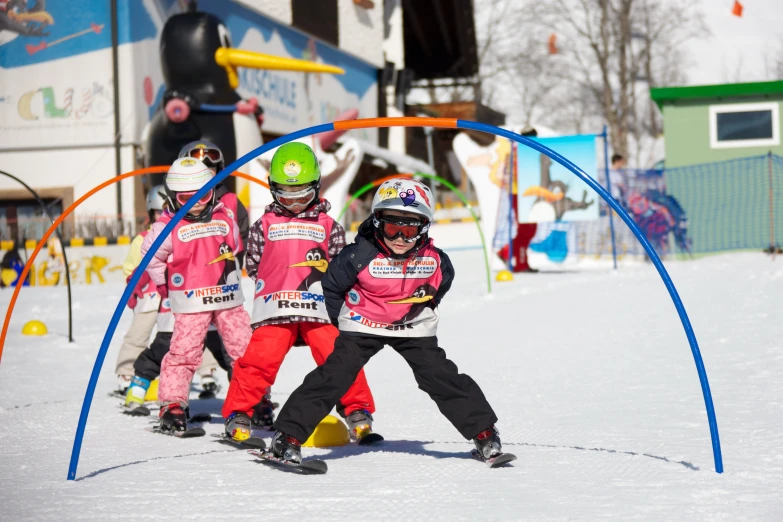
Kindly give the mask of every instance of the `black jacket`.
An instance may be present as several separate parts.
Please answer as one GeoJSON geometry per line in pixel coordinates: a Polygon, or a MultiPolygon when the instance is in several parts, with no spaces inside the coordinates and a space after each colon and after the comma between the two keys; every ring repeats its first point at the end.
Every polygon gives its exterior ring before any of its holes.
{"type": "MultiPolygon", "coordinates": [[[[337,325],[340,311],[345,301],[345,296],[357,281],[358,276],[380,252],[375,235],[375,228],[370,217],[361,224],[354,243],[347,246],[334,258],[330,262],[326,273],[322,281],[322,285],[326,309],[333,324],[337,325]]],[[[455,274],[453,266],[449,258],[442,250],[435,248],[440,258],[439,268],[442,275],[442,281],[432,301],[433,307],[438,306],[441,300],[450,289],[455,274]]]]}

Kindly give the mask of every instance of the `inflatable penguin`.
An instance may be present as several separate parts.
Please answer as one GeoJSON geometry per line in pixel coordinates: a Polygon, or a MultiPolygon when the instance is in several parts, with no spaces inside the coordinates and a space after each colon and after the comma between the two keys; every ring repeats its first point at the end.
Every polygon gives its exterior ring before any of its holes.
{"type": "Polygon", "coordinates": [[[337,67],[306,61],[261,54],[232,48],[229,32],[218,17],[207,13],[192,11],[171,16],[166,22],[161,32],[160,49],[161,66],[166,88],[161,105],[143,132],[146,166],[169,165],[175,160],[181,147],[190,141],[207,140],[219,145],[227,164],[263,144],[259,128],[263,112],[254,99],[244,101],[235,91],[239,84],[238,67],[343,74],[343,70],[337,67]]]}

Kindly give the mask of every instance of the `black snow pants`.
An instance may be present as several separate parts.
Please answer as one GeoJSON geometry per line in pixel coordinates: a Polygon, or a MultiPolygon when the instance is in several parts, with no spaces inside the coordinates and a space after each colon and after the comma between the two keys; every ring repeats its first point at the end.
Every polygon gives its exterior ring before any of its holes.
{"type": "Polygon", "coordinates": [[[497,422],[497,417],[476,382],[468,375],[459,373],[456,365],[446,357],[444,350],[438,346],[437,337],[385,337],[341,332],[335,343],[333,352],[324,363],[306,376],[303,383],[291,395],[280,412],[274,424],[275,429],[303,441],[307,440],[318,424],[333,408],[355,380],[358,373],[370,359],[386,345],[390,346],[403,357],[411,368],[419,388],[430,396],[441,412],[466,439],[471,439],[497,422]]]}
{"type": "MultiPolygon", "coordinates": [[[[145,379],[152,381],[160,375],[161,365],[164,356],[169,352],[172,332],[158,332],[150,346],[141,353],[134,364],[135,374],[145,379]]],[[[231,360],[226,352],[218,332],[210,329],[207,334],[205,342],[206,348],[210,350],[220,367],[228,373],[229,381],[231,378],[231,360]]]]}

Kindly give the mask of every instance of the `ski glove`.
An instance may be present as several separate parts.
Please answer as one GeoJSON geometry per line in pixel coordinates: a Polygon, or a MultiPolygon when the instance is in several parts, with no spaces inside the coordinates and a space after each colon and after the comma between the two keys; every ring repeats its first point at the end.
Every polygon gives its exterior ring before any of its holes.
{"type": "Polygon", "coordinates": [[[166,285],[157,285],[156,289],[162,299],[165,299],[169,297],[168,288],[166,285]]]}
{"type": "MultiPolygon", "coordinates": [[[[136,307],[138,300],[144,297],[144,293],[143,289],[150,284],[151,280],[146,270],[142,275],[134,289],[132,294],[128,301],[127,306],[132,309],[136,307]]],[[[126,280],[126,284],[133,276],[132,272],[131,274],[126,280]]]]}

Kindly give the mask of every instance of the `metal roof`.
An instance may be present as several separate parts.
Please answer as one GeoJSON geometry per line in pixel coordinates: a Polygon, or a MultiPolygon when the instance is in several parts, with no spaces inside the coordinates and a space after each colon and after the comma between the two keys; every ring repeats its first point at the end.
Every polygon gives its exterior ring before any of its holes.
{"type": "Polygon", "coordinates": [[[783,81],[744,83],[675,87],[668,87],[650,88],[651,97],[661,109],[665,103],[674,103],[680,100],[686,100],[690,101],[747,97],[752,98],[764,98],[773,95],[783,96],[783,81]]]}

